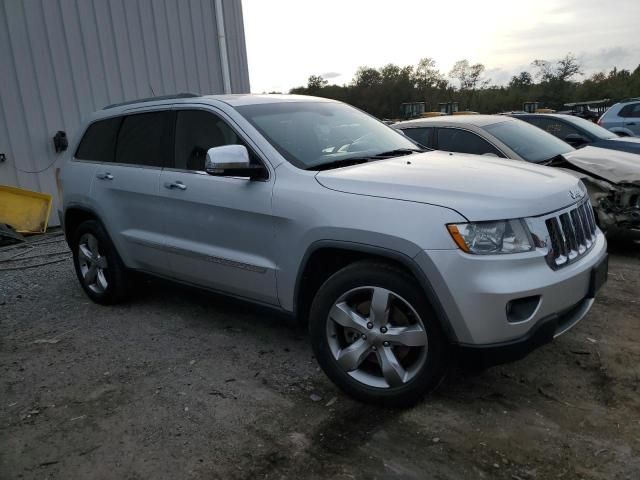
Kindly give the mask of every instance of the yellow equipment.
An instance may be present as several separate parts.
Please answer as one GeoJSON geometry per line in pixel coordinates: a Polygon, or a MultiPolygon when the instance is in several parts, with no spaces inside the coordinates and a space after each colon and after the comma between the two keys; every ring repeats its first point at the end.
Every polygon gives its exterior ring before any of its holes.
{"type": "Polygon", "coordinates": [[[27,190],[9,186],[0,185],[0,223],[9,225],[16,231],[20,233],[42,233],[46,232],[52,204],[52,195],[27,190]]]}

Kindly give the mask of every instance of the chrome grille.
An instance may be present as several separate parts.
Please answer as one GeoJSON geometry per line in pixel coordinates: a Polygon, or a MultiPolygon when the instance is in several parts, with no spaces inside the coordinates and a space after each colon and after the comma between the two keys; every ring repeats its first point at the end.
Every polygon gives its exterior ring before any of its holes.
{"type": "Polygon", "coordinates": [[[552,268],[557,269],[566,266],[575,261],[587,253],[594,243],[597,229],[593,210],[588,199],[572,209],[565,210],[557,215],[547,218],[545,222],[549,235],[550,244],[547,259],[552,268]]]}

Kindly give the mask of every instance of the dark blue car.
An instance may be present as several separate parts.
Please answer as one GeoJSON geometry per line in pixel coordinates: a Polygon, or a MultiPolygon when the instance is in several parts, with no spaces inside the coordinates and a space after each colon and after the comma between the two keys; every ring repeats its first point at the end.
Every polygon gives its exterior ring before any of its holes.
{"type": "Polygon", "coordinates": [[[631,153],[640,154],[640,137],[620,137],[606,129],[587,120],[574,116],[558,114],[517,114],[513,117],[523,120],[548,132],[570,144],[575,148],[579,148],[588,145],[601,148],[623,151],[631,153]]]}

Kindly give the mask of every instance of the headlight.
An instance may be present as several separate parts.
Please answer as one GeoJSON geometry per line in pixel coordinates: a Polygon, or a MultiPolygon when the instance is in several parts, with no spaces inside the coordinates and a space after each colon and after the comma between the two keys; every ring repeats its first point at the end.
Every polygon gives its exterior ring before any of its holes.
{"type": "Polygon", "coordinates": [[[532,238],[524,221],[520,219],[512,220],[477,222],[447,225],[447,229],[460,249],[468,253],[485,255],[492,254],[503,254],[527,252],[534,249],[532,238]]]}

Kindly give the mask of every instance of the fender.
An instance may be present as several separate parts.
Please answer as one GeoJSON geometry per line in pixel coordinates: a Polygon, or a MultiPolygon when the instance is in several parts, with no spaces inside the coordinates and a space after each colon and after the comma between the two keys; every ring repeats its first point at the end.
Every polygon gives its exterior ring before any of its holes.
{"type": "Polygon", "coordinates": [[[294,292],[294,316],[298,318],[298,304],[300,288],[303,273],[312,254],[319,249],[328,248],[332,248],[346,250],[371,255],[383,258],[399,263],[408,269],[418,281],[427,298],[434,310],[440,325],[449,341],[455,343],[457,339],[448,316],[439,300],[431,283],[427,277],[414,260],[414,259],[402,253],[382,247],[359,243],[346,241],[332,240],[320,240],[311,244],[306,251],[300,264],[296,277],[294,292]]]}

